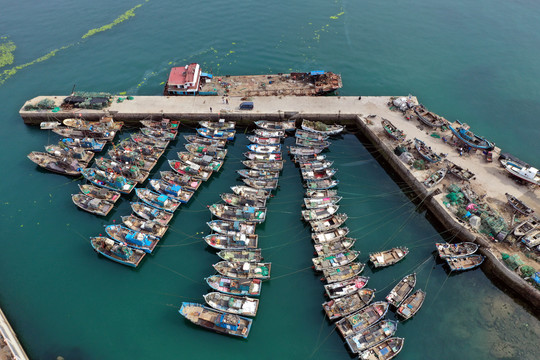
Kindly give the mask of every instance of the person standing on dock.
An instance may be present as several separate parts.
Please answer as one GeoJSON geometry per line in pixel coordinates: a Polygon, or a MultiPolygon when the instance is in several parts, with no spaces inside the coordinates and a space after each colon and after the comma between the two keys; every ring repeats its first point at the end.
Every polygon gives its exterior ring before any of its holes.
{"type": "Polygon", "coordinates": [[[212,107],[209,108],[210,112],[212,112],[212,107]]]}

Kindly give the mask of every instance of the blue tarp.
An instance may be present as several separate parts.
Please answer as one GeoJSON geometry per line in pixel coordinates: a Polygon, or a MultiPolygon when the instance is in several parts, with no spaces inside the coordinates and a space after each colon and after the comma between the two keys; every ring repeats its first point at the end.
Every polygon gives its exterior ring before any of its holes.
{"type": "Polygon", "coordinates": [[[162,204],[169,198],[165,195],[160,195],[159,197],[158,195],[157,201],[162,204]]]}
{"type": "Polygon", "coordinates": [[[540,284],[540,272],[536,272],[531,278],[533,280],[538,284],[540,284]]]}
{"type": "Polygon", "coordinates": [[[213,78],[213,75],[208,73],[201,72],[201,77],[204,77],[213,78]]]}
{"type": "Polygon", "coordinates": [[[314,76],[315,75],[322,75],[326,73],[326,71],[322,70],[318,70],[316,71],[312,71],[311,70],[310,75],[314,76]]]}

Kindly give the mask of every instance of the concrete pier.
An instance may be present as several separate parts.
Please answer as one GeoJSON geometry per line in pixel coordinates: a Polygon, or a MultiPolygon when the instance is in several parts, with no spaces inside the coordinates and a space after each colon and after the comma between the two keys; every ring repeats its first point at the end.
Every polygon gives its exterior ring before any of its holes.
{"type": "Polygon", "coordinates": [[[15,333],[4,314],[0,308],[0,359],[2,359],[29,360],[17,337],[15,333]]]}

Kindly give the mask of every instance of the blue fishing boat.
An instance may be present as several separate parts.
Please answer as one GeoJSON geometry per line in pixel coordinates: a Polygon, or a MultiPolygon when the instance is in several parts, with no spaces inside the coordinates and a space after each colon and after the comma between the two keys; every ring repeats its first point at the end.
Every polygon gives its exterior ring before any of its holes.
{"type": "Polygon", "coordinates": [[[159,193],[170,197],[182,203],[186,203],[190,200],[194,193],[193,191],[185,189],[184,187],[175,183],[169,183],[159,179],[150,179],[149,184],[155,191],[159,193]]]}
{"type": "Polygon", "coordinates": [[[469,270],[475,268],[479,266],[483,263],[484,259],[483,255],[468,255],[470,256],[458,257],[450,257],[445,259],[449,266],[452,271],[464,271],[469,270]]]}
{"type": "Polygon", "coordinates": [[[207,128],[197,128],[197,133],[201,136],[205,138],[212,139],[225,139],[229,141],[235,140],[234,139],[236,133],[236,130],[225,131],[219,130],[215,130],[207,128]]]}
{"type": "Polygon", "coordinates": [[[247,338],[252,324],[252,319],[251,319],[234,314],[224,312],[213,309],[200,304],[188,302],[183,302],[179,312],[180,314],[193,323],[202,327],[219,333],[247,338]]]}
{"type": "Polygon", "coordinates": [[[426,145],[422,140],[415,138],[415,147],[420,155],[426,160],[433,163],[439,162],[441,159],[441,157],[431,150],[431,148],[426,145]]]}
{"type": "Polygon", "coordinates": [[[127,244],[129,246],[133,247],[133,248],[142,250],[148,253],[152,253],[152,252],[161,238],[153,236],[134,231],[122,225],[109,225],[104,229],[110,237],[118,242],[127,244]]]}
{"type": "Polygon", "coordinates": [[[251,144],[246,147],[251,151],[258,153],[266,153],[264,154],[273,153],[281,153],[281,146],[280,144],[274,145],[265,145],[255,144],[251,144]]]}
{"type": "Polygon", "coordinates": [[[83,170],[82,170],[81,174],[90,182],[95,185],[112,190],[117,191],[124,194],[128,194],[132,191],[136,184],[135,182],[127,180],[126,178],[120,175],[113,172],[108,172],[101,170],[93,168],[88,168],[83,170]]]}
{"type": "Polygon", "coordinates": [[[164,194],[160,194],[144,188],[136,188],[136,195],[145,203],[153,207],[169,212],[173,212],[181,205],[180,201],[168,196],[164,194]]]}
{"type": "Polygon", "coordinates": [[[132,248],[123,243],[121,243],[105,237],[95,237],[91,239],[91,244],[95,251],[109,259],[127,266],[137,267],[145,256],[147,252],[132,248]]]}
{"type": "Polygon", "coordinates": [[[452,131],[453,135],[466,144],[473,148],[485,150],[493,150],[495,145],[482,137],[476,135],[472,132],[458,120],[455,121],[460,125],[460,127],[455,128],[449,123],[447,124],[448,128],[452,131]]]}
{"type": "Polygon", "coordinates": [[[211,276],[205,279],[205,280],[209,286],[213,289],[227,294],[245,296],[259,296],[261,292],[262,280],[258,279],[236,279],[224,276],[218,275],[213,275],[211,276]]]}

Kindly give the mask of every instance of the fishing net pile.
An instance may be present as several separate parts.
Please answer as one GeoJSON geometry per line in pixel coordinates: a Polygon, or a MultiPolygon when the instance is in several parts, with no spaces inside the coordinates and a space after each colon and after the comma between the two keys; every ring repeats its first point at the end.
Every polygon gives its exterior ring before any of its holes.
{"type": "Polygon", "coordinates": [[[36,103],[38,104],[29,104],[25,105],[24,109],[25,111],[38,110],[49,110],[55,108],[55,102],[51,99],[46,98],[36,103]]]}
{"type": "Polygon", "coordinates": [[[76,92],[69,96],[64,99],[63,104],[72,106],[75,108],[92,109],[99,110],[109,106],[112,100],[112,95],[108,93],[102,92],[76,92]]]}

